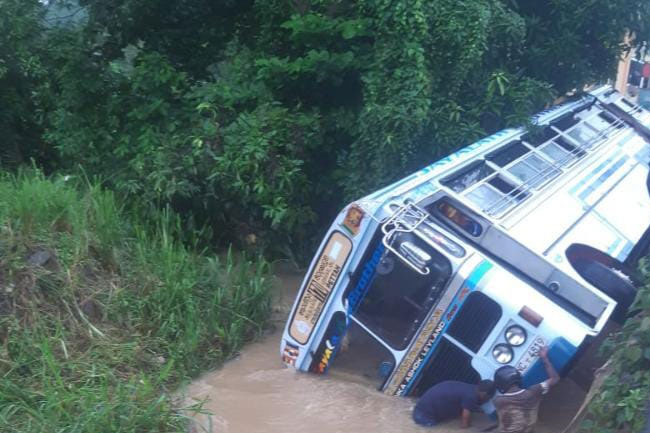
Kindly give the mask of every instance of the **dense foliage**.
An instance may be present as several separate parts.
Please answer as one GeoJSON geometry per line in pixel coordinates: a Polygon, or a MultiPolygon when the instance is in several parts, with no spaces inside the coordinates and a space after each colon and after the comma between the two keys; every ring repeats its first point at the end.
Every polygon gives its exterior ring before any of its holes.
{"type": "Polygon", "coordinates": [[[587,408],[586,418],[582,423],[580,433],[610,433],[645,432],[650,422],[647,418],[650,414],[648,403],[650,398],[650,257],[641,262],[640,270],[646,284],[639,289],[636,300],[632,307],[633,316],[628,318],[620,332],[611,337],[603,347],[610,358],[611,372],[587,408]]]}
{"type": "Polygon", "coordinates": [[[560,95],[613,76],[626,31],[634,32],[637,41],[649,39],[650,3],[640,0],[454,1],[322,0],[117,0],[109,2],[97,0],[0,0],[0,125],[4,132],[3,150],[12,149],[13,159],[32,157],[49,168],[71,171],[83,168],[89,175],[98,175],[114,189],[160,205],[169,203],[177,210],[211,226],[217,240],[247,239],[252,245],[262,238],[275,247],[302,245],[348,199],[355,198],[477,138],[523,119],[560,95]]]}
{"type": "Polygon", "coordinates": [[[269,312],[268,267],[262,258],[251,261],[231,253],[218,258],[198,254],[177,242],[180,220],[169,211],[143,215],[126,213],[112,192],[84,184],[76,188],[72,180],[43,178],[39,173],[33,173],[0,179],[0,432],[104,432],[186,432],[186,424],[166,389],[233,355],[244,342],[262,329],[269,312]]]}

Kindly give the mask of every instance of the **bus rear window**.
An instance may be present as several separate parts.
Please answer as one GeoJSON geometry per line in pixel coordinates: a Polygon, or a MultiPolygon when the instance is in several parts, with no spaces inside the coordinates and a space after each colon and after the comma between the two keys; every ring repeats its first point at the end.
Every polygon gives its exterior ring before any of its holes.
{"type": "Polygon", "coordinates": [[[603,118],[600,114],[592,116],[585,121],[596,130],[602,133],[604,133],[612,126],[610,122],[603,118]]]}
{"type": "Polygon", "coordinates": [[[570,115],[566,115],[559,119],[552,122],[551,125],[562,131],[564,131],[579,123],[580,119],[575,118],[572,112],[570,115]]]}
{"type": "Polygon", "coordinates": [[[584,151],[569,143],[561,137],[558,137],[538,149],[555,162],[562,165],[569,162],[575,158],[579,158],[585,155],[584,151]]]}
{"type": "Polygon", "coordinates": [[[470,166],[448,178],[444,179],[441,183],[450,188],[456,192],[461,192],[492,174],[495,170],[486,165],[484,161],[480,161],[470,165],[470,166]]]}
{"type": "Polygon", "coordinates": [[[531,155],[511,166],[508,170],[511,174],[520,180],[524,185],[536,188],[550,179],[560,174],[560,171],[551,166],[550,164],[535,155],[531,155]]]}
{"type": "Polygon", "coordinates": [[[486,159],[501,167],[503,167],[513,161],[519,158],[524,155],[530,151],[527,147],[523,145],[521,141],[514,141],[509,143],[502,148],[492,154],[488,155],[486,159]]]}
{"type": "Polygon", "coordinates": [[[566,134],[575,140],[583,147],[588,148],[593,146],[598,134],[594,129],[584,122],[583,124],[571,130],[566,134]]]}
{"type": "Polygon", "coordinates": [[[522,136],[522,140],[526,142],[535,147],[536,147],[546,142],[558,134],[551,128],[547,126],[540,130],[532,131],[522,136]]]}
{"type": "Polygon", "coordinates": [[[620,101],[630,107],[633,108],[635,107],[635,105],[624,98],[621,98],[620,101]]]}

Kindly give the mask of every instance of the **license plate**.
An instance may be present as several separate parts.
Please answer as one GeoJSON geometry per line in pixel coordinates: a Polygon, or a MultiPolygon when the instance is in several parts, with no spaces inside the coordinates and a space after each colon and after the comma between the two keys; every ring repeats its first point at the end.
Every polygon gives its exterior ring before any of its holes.
{"type": "Polygon", "coordinates": [[[540,349],[546,345],[545,340],[541,337],[536,337],[533,341],[528,348],[526,352],[519,361],[516,366],[518,371],[523,372],[529,368],[538,358],[540,349]]]}

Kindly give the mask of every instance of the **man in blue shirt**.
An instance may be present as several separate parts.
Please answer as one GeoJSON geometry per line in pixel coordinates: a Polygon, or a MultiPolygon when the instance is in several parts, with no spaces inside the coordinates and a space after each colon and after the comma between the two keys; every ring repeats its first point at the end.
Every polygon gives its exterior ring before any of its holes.
{"type": "Polygon", "coordinates": [[[420,397],[413,411],[413,419],[417,424],[425,426],[432,426],[448,420],[460,417],[462,429],[470,426],[470,420],[471,412],[479,411],[479,407],[493,396],[495,392],[495,386],[491,380],[483,380],[477,385],[456,381],[446,381],[439,383],[428,390],[420,397]]]}

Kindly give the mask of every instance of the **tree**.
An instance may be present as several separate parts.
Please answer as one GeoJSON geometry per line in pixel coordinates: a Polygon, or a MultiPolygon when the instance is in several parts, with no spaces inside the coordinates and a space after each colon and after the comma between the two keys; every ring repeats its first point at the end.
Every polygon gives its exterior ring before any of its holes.
{"type": "MultiPolygon", "coordinates": [[[[649,39],[650,3],[639,0],[411,0],[260,0],[256,1],[158,0],[81,1],[87,20],[66,32],[36,26],[35,37],[49,41],[40,48],[27,44],[29,55],[38,54],[46,80],[28,100],[42,116],[32,120],[45,131],[42,136],[63,157],[63,167],[69,171],[80,164],[116,189],[157,204],[168,203],[212,226],[223,241],[253,236],[269,240],[270,245],[303,244],[338,211],[343,202],[364,195],[464,145],[507,126],[519,124],[560,96],[614,76],[618,57],[628,48],[622,41],[626,31],[634,33],[633,44],[649,39]]],[[[4,20],[1,25],[14,29],[22,21],[4,20]]],[[[21,105],[12,101],[10,113],[19,113],[21,105]]],[[[14,14],[33,16],[16,8],[14,14]]],[[[27,2],[35,11],[38,1],[27,2]]]]}
{"type": "Polygon", "coordinates": [[[0,145],[0,166],[15,165],[32,157],[45,160],[48,154],[43,146],[37,120],[38,107],[33,98],[33,93],[46,72],[42,60],[43,53],[41,46],[43,9],[37,0],[0,0],[0,74],[0,129],[2,133],[2,141],[0,145]]]}

